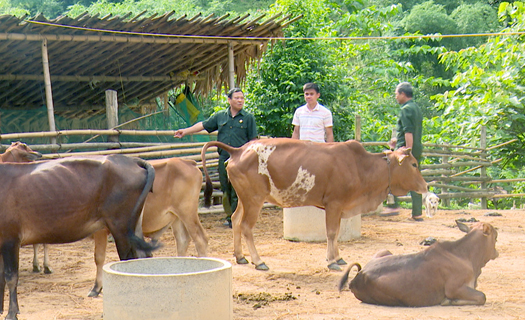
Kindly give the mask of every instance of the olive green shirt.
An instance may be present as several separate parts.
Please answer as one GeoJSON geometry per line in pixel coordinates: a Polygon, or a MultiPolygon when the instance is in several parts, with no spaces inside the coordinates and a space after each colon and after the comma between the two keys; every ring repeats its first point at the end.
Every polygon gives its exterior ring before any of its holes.
{"type": "Polygon", "coordinates": [[[422,141],[422,113],[420,109],[415,102],[411,99],[401,106],[399,117],[397,123],[397,139],[396,148],[406,146],[405,133],[413,133],[413,141],[412,154],[418,159],[421,157],[423,148],[422,141]]]}
{"type": "MultiPolygon", "coordinates": [[[[230,106],[227,109],[218,111],[212,115],[202,123],[205,130],[208,132],[218,131],[218,135],[217,140],[233,147],[240,147],[249,141],[257,138],[257,130],[254,116],[250,113],[242,109],[237,113],[235,117],[232,118],[230,106]]],[[[229,158],[229,155],[225,150],[219,149],[220,158],[224,160],[229,158]]]]}

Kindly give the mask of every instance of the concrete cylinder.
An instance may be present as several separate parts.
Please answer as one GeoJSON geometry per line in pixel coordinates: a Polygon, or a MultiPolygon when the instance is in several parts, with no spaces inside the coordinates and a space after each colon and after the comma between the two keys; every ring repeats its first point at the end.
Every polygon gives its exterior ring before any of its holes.
{"type": "Polygon", "coordinates": [[[103,316],[104,320],[141,319],[170,320],[174,319],[195,320],[209,319],[228,320],[233,319],[232,277],[231,264],[225,260],[211,258],[175,257],[167,258],[151,258],[122,261],[106,264],[103,268],[103,316]]]}
{"type": "MultiPolygon", "coordinates": [[[[325,211],[316,207],[310,206],[306,207],[283,208],[283,235],[284,239],[293,241],[314,242],[322,242],[326,241],[326,228],[325,211]]],[[[347,241],[361,237],[361,215],[357,215],[347,219],[341,219],[340,230],[338,241],[347,241]]]]}

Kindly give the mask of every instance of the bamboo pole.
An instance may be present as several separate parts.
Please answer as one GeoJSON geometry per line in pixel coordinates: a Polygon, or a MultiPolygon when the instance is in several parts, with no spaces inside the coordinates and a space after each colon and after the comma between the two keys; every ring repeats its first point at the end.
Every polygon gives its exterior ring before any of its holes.
{"type": "Polygon", "coordinates": [[[442,164],[422,165],[421,168],[424,169],[441,169],[445,168],[446,169],[460,167],[476,166],[483,167],[491,166],[493,164],[488,160],[484,160],[486,161],[469,161],[452,163],[444,162],[442,164]]]}
{"type": "MultiPolygon", "coordinates": [[[[16,133],[0,134],[0,140],[5,139],[43,138],[48,137],[57,137],[61,135],[120,135],[143,136],[149,136],[147,135],[156,136],[154,135],[163,136],[173,136],[177,130],[102,130],[104,129],[96,130],[89,129],[87,130],[70,130],[54,131],[36,132],[20,133],[16,133]]],[[[202,132],[193,133],[193,135],[217,135],[216,132],[212,133],[208,133],[205,131],[200,131],[202,132]]]]}
{"type": "MultiPolygon", "coordinates": [[[[145,150],[137,150],[138,148],[134,148],[132,149],[121,149],[109,150],[86,152],[66,153],[62,153],[46,154],[41,157],[44,159],[52,159],[68,157],[77,156],[103,155],[118,154],[124,154],[129,156],[142,157],[153,158],[151,157],[174,156],[181,156],[189,154],[196,154],[199,158],[202,148],[171,150],[151,151],[147,148],[139,148],[141,149],[147,149],[145,150]]],[[[214,151],[218,148],[212,147],[207,150],[214,151]]],[[[210,154],[206,154],[207,157],[210,154]]]]}
{"type": "Polygon", "coordinates": [[[9,33],[0,33],[0,40],[27,41],[41,41],[45,39],[49,41],[82,42],[92,42],[135,43],[171,44],[228,44],[230,41],[236,44],[253,45],[263,45],[270,40],[266,37],[259,39],[252,37],[248,39],[239,39],[235,37],[209,38],[202,36],[199,38],[195,36],[173,35],[158,36],[134,35],[130,36],[118,35],[89,35],[57,34],[31,34],[9,33]]]}
{"type": "Polygon", "coordinates": [[[232,41],[228,42],[228,60],[229,80],[229,89],[231,89],[235,88],[235,75],[234,56],[234,46],[232,41]]]}
{"type": "MultiPolygon", "coordinates": [[[[201,147],[207,142],[183,143],[161,143],[163,144],[155,143],[124,142],[116,143],[107,142],[93,143],[84,143],[77,143],[48,145],[42,144],[34,145],[30,145],[31,149],[39,151],[53,152],[57,152],[61,150],[82,149],[106,149],[129,148],[149,148],[148,151],[157,150],[186,148],[201,147]]],[[[1,145],[1,150],[5,150],[11,145],[1,145]]]]}
{"type": "MultiPolygon", "coordinates": [[[[451,176],[451,177],[455,177],[469,172],[474,171],[478,169],[484,168],[484,166],[479,166],[463,171],[451,176]]],[[[502,158],[495,160],[490,163],[493,164],[494,164],[499,162],[503,160],[503,158],[502,158]]]]}
{"type": "MultiPolygon", "coordinates": [[[[46,101],[46,105],[48,116],[49,130],[52,131],[56,130],[55,124],[54,113],[53,101],[51,83],[50,75],[48,54],[47,45],[47,41],[44,37],[42,40],[42,57],[43,69],[45,88],[46,101]]],[[[51,136],[51,143],[56,144],[56,138],[51,136]]]]}
{"type": "MultiPolygon", "coordinates": [[[[175,76],[158,75],[152,76],[97,76],[93,75],[85,76],[50,75],[51,81],[74,82],[94,82],[92,81],[109,82],[163,82],[176,80],[181,81],[196,81],[205,80],[205,78],[190,75],[186,76],[175,75],[175,76]]],[[[0,80],[17,81],[21,80],[36,81],[44,81],[44,76],[40,74],[0,74],[0,80]]]]}

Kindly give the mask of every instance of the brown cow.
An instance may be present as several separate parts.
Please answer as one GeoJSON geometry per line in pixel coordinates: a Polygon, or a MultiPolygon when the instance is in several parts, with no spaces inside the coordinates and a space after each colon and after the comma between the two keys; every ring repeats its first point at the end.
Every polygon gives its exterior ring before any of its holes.
{"type": "MultiPolygon", "coordinates": [[[[184,256],[189,245],[190,237],[194,240],[198,256],[207,256],[208,239],[199,219],[198,210],[200,192],[202,185],[202,173],[197,167],[195,161],[175,158],[147,161],[155,168],[155,179],[152,192],[147,196],[142,215],[142,230],[145,236],[152,238],[154,243],[159,239],[163,232],[171,226],[173,234],[177,243],[177,256],[184,256]]],[[[97,273],[94,288],[89,292],[90,297],[98,296],[102,289],[102,270],[105,258],[107,242],[107,233],[104,229],[94,234],[95,244],[95,262],[97,266],[97,273]]]]}
{"type": "MultiPolygon", "coordinates": [[[[9,162],[13,163],[22,162],[31,162],[41,158],[42,157],[41,153],[34,151],[28,146],[24,143],[17,141],[18,142],[13,142],[9,148],[7,148],[6,152],[0,155],[0,163],[9,162]]],[[[33,247],[34,252],[33,263],[33,272],[39,272],[41,271],[38,260],[38,244],[34,244],[33,247]]],[[[48,247],[44,243],[44,273],[48,274],[52,273],[52,269],[49,267],[48,252],[48,247]]]]}
{"type": "Polygon", "coordinates": [[[453,241],[437,242],[421,252],[413,254],[393,256],[389,251],[385,250],[377,254],[362,270],[359,264],[353,264],[346,270],[339,284],[339,291],[343,288],[348,278],[348,274],[352,266],[356,265],[359,271],[349,286],[356,298],[366,303],[391,306],[397,306],[418,307],[440,305],[483,305],[487,299],[483,292],[476,290],[477,280],[487,262],[498,257],[498,253],[495,247],[497,239],[497,231],[488,223],[478,222],[470,228],[457,220],[458,228],[467,234],[461,240],[453,241]]]}
{"type": "Polygon", "coordinates": [[[0,154],[0,163],[9,162],[11,163],[30,162],[41,158],[43,156],[38,152],[34,151],[30,148],[24,143],[18,141],[13,143],[7,149],[4,153],[0,154]]]}
{"type": "MultiPolygon", "coordinates": [[[[120,259],[129,259],[151,255],[152,246],[135,233],[145,199],[153,184],[155,173],[153,167],[145,161],[120,155],[89,157],[74,157],[56,160],[28,163],[0,163],[0,174],[2,178],[0,186],[0,222],[0,248],[1,252],[0,265],[0,286],[3,290],[7,281],[10,300],[8,313],[6,319],[17,319],[19,308],[17,297],[18,269],[19,263],[18,259],[20,246],[39,243],[65,243],[80,240],[103,228],[108,228],[114,237],[120,259]]],[[[3,311],[3,303],[4,293],[0,298],[0,310],[3,311]]]]}
{"type": "Polygon", "coordinates": [[[276,138],[252,141],[239,148],[235,148],[216,141],[208,142],[203,148],[201,154],[206,177],[205,204],[210,205],[211,181],[206,169],[205,156],[206,149],[211,146],[216,146],[228,152],[231,156],[227,165],[228,175],[239,197],[239,205],[232,217],[234,244],[234,253],[237,263],[244,264],[248,263],[242,252],[241,232],[245,237],[252,260],[258,270],[269,270],[258,254],[255,247],[252,230],[265,201],[284,207],[313,206],[326,209],[327,257],[328,268],[341,271],[339,265],[346,264],[340,257],[337,242],[341,217],[347,218],[374,210],[386,197],[389,191],[396,195],[406,195],[407,191],[426,192],[427,185],[418,169],[417,161],[406,147],[392,152],[374,154],[367,152],[359,142],[353,141],[330,143],[318,143],[285,138],[276,138]]]}

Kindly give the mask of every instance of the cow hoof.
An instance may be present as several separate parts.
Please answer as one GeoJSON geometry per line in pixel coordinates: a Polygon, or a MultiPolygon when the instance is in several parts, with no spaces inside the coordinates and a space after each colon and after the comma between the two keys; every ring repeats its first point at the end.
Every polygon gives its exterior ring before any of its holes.
{"type": "Polygon", "coordinates": [[[243,257],[239,259],[236,259],[237,264],[247,264],[249,263],[247,259],[244,257],[243,257]]]}
{"type": "Polygon", "coordinates": [[[100,293],[102,290],[102,289],[101,287],[98,291],[96,288],[94,288],[88,293],[88,297],[94,297],[92,298],[98,297],[100,293]]]}
{"type": "Polygon", "coordinates": [[[40,273],[41,269],[39,266],[33,266],[33,273],[40,273]]]}
{"type": "Polygon", "coordinates": [[[48,267],[44,267],[44,273],[47,274],[52,274],[53,272],[53,270],[52,269],[48,267]]]}
{"type": "Polygon", "coordinates": [[[338,271],[342,271],[341,267],[336,263],[338,262],[334,262],[330,264],[329,263],[328,268],[331,270],[338,271]]]}
{"type": "Polygon", "coordinates": [[[342,259],[344,258],[341,258],[339,259],[335,262],[339,265],[347,265],[347,263],[342,259]]]}
{"type": "Polygon", "coordinates": [[[256,265],[255,269],[257,270],[264,271],[268,271],[269,269],[265,263],[263,262],[258,265],[256,265]]]}

